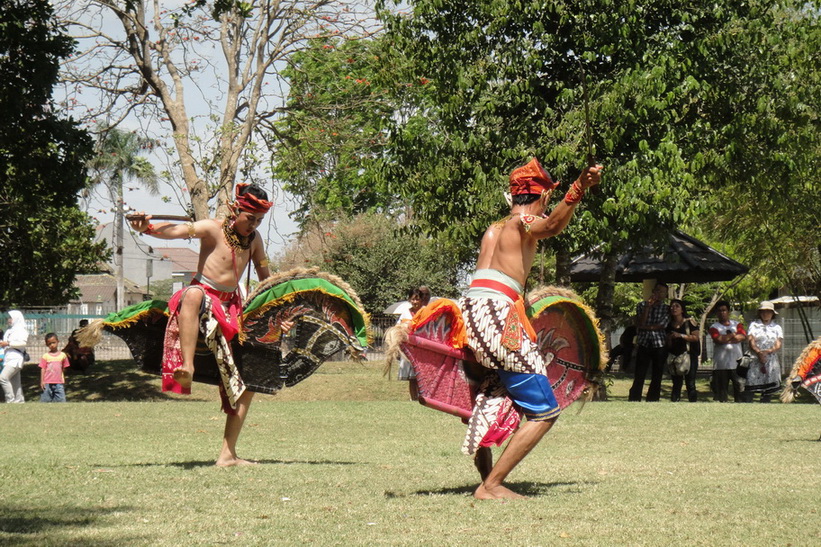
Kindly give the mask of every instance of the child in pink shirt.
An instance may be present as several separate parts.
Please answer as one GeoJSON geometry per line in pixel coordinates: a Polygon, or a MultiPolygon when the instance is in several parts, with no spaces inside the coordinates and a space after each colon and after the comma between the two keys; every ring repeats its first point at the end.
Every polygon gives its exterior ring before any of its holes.
{"type": "Polygon", "coordinates": [[[41,369],[41,377],[40,386],[43,391],[40,400],[42,402],[66,402],[64,386],[65,379],[63,369],[69,367],[69,361],[67,356],[63,351],[58,351],[59,339],[55,333],[48,333],[45,337],[45,343],[50,351],[42,355],[39,365],[41,369]]]}

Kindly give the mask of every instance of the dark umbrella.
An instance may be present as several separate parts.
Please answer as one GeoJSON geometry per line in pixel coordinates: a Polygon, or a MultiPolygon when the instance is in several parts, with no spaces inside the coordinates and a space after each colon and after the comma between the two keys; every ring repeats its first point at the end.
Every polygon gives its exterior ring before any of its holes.
{"type": "MultiPolygon", "coordinates": [[[[615,278],[616,282],[641,282],[647,279],[653,279],[670,283],[696,283],[718,281],[728,281],[749,271],[748,267],[728,257],[702,242],[677,230],[670,234],[668,241],[662,248],[650,244],[637,246],[623,253],[619,258],[615,278]]],[[[575,282],[595,282],[600,280],[602,268],[602,261],[587,254],[574,259],[571,264],[571,280],[575,282]]]]}

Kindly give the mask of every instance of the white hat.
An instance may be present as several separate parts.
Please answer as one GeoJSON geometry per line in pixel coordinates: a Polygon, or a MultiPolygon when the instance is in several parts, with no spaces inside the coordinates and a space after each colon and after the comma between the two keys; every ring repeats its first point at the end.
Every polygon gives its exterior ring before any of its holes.
{"type": "Polygon", "coordinates": [[[759,312],[763,310],[765,310],[772,311],[774,315],[778,315],[778,312],[775,310],[773,302],[769,301],[762,301],[758,309],[759,312]]]}

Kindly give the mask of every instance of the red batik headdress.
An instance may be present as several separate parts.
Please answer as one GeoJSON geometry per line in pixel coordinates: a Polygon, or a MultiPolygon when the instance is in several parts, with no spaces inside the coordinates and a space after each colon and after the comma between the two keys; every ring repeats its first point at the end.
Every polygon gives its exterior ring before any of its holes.
{"type": "Polygon", "coordinates": [[[559,184],[553,181],[549,173],[544,169],[536,158],[532,158],[529,163],[512,171],[509,178],[511,195],[532,194],[541,194],[545,192],[552,192],[559,184]]]}
{"type": "Polygon", "coordinates": [[[250,184],[242,183],[236,184],[235,193],[235,206],[242,210],[253,213],[264,214],[273,206],[272,202],[259,198],[247,192],[241,193],[246,187],[250,186],[250,184]]]}

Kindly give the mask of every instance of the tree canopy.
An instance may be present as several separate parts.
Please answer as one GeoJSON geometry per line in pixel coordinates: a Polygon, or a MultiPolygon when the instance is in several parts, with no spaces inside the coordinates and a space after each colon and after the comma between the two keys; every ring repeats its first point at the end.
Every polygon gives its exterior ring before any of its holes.
{"type": "Polygon", "coordinates": [[[288,81],[290,90],[285,115],[273,126],[281,145],[276,147],[272,159],[274,175],[283,182],[284,188],[296,197],[300,205],[293,214],[302,227],[314,220],[341,218],[375,210],[390,213],[401,209],[395,200],[396,195],[378,174],[394,117],[401,113],[404,91],[410,84],[397,81],[398,72],[390,65],[397,59],[387,57],[384,41],[379,36],[367,39],[355,40],[322,38],[310,41],[308,48],[291,56],[289,66],[281,73],[288,81]]]}
{"type": "Polygon", "coordinates": [[[337,274],[352,286],[369,312],[377,313],[392,303],[406,299],[408,290],[426,284],[434,295],[456,297],[458,293],[459,265],[452,260],[452,250],[444,248],[434,240],[397,228],[396,223],[384,215],[366,213],[338,221],[312,224],[291,246],[278,261],[280,268],[319,266],[322,270],[337,274]]]}
{"type": "MultiPolygon", "coordinates": [[[[425,94],[417,94],[416,116],[397,126],[386,156],[387,179],[404,181],[400,191],[427,232],[440,232],[469,257],[485,227],[507,209],[501,197],[510,170],[535,155],[566,186],[586,163],[586,109],[592,126],[593,154],[606,167],[601,191],[587,195],[566,233],[549,241],[554,249],[578,251],[597,247],[611,256],[625,245],[664,238],[673,227],[692,229],[711,242],[727,237],[740,242],[761,227],[762,215],[750,215],[746,235],[732,234],[734,207],[754,208],[757,194],[766,193],[768,205],[777,200],[785,213],[791,191],[817,204],[818,118],[818,3],[791,1],[680,2],[648,0],[612,0],[507,2],[454,0],[413,0],[404,11],[389,12],[390,1],[379,2],[389,42],[417,76],[430,80],[425,94]],[[724,222],[727,230],[711,230],[724,222]]],[[[775,246],[798,242],[783,230],[767,238],[775,246]]],[[[803,209],[808,239],[818,241],[818,227],[811,228],[813,214],[803,209]]],[[[817,248],[803,245],[803,250],[817,255],[817,248]]]]}
{"type": "Polygon", "coordinates": [[[74,42],[58,29],[48,2],[18,0],[0,3],[0,246],[3,250],[3,274],[0,278],[0,301],[6,306],[56,305],[66,303],[72,294],[75,274],[91,271],[106,252],[104,243],[94,244],[95,231],[90,218],[77,208],[77,193],[86,185],[85,164],[91,152],[91,139],[71,120],[58,117],[51,99],[60,61],[72,52],[74,42]]]}

